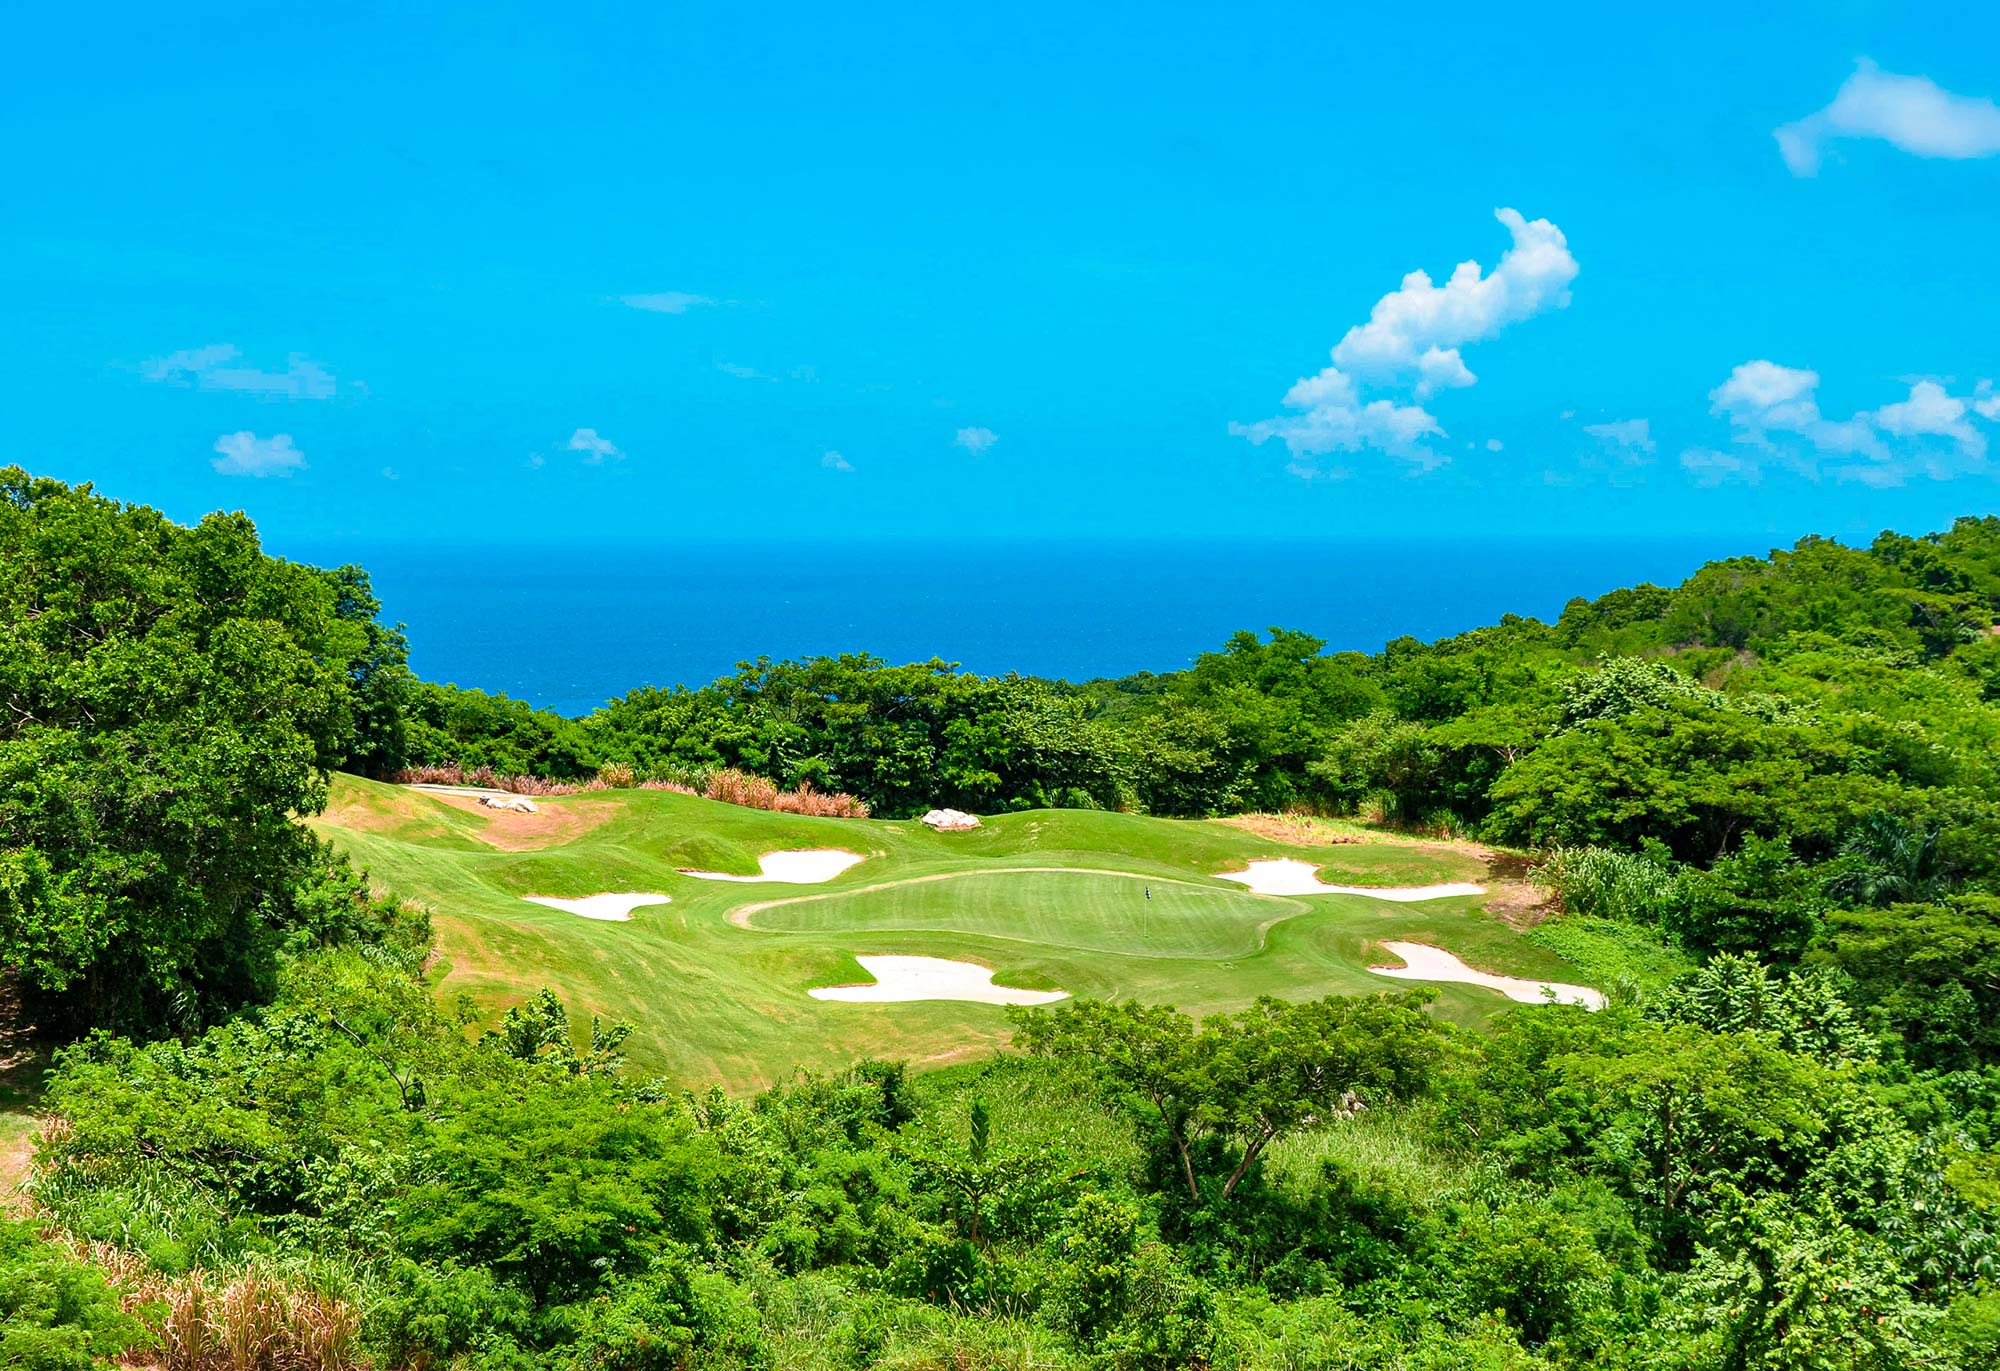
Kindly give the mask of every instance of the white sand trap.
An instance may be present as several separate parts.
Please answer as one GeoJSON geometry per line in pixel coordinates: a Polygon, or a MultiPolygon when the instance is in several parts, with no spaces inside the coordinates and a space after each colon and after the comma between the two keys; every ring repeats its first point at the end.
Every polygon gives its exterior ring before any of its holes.
{"type": "Polygon", "coordinates": [[[816,999],[861,1003],[879,1003],[942,1000],[969,1001],[1000,1005],[1038,1005],[1066,999],[1069,992],[1028,990],[994,985],[992,970],[974,963],[928,957],[926,956],[859,956],[855,959],[875,980],[873,984],[812,988],[807,992],[816,999]]]}
{"type": "Polygon", "coordinates": [[[1607,1001],[1603,993],[1592,988],[1559,983],[1548,983],[1476,971],[1450,952],[1428,945],[1398,941],[1385,941],[1381,946],[1406,964],[1400,967],[1370,966],[1372,974],[1403,979],[1467,983],[1495,989],[1517,1002],[1537,1004],[1546,1002],[1546,992],[1552,992],[1557,1002],[1580,1005],[1591,1010],[1602,1009],[1607,1001]]]}
{"type": "Polygon", "coordinates": [[[671,897],[665,894],[643,893],[606,893],[578,898],[523,896],[525,900],[589,919],[607,921],[629,921],[635,907],[669,904],[671,897]]]}
{"type": "Polygon", "coordinates": [[[765,854],[760,859],[760,875],[741,875],[681,869],[680,874],[706,880],[752,883],[816,884],[829,881],[865,859],[860,855],[838,849],[781,850],[765,854]]]}
{"type": "Polygon", "coordinates": [[[1271,859],[1248,862],[1246,871],[1219,874],[1219,878],[1243,884],[1254,893],[1284,896],[1331,894],[1359,895],[1392,902],[1415,902],[1457,896],[1486,894],[1485,888],[1474,883],[1460,882],[1408,887],[1366,887],[1325,884],[1318,879],[1318,866],[1298,859],[1271,859]]]}

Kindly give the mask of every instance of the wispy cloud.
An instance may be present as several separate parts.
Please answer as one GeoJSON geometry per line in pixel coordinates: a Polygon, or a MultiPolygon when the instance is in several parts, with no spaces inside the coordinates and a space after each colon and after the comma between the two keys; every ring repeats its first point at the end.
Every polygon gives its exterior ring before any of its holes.
{"type": "Polygon", "coordinates": [[[623,460],[625,453],[593,428],[577,428],[565,443],[566,450],[582,454],[582,461],[588,465],[599,465],[608,459],[623,460]]]}
{"type": "Polygon", "coordinates": [[[337,379],[321,365],[301,353],[290,354],[285,371],[267,371],[237,363],[242,353],[234,344],[215,344],[182,350],[142,363],[139,372],[148,381],[197,389],[246,393],[273,399],[331,399],[338,391],[337,379]]]}
{"type": "Polygon", "coordinates": [[[1489,274],[1473,259],[1460,263],[1441,287],[1422,269],[1408,273],[1397,290],[1378,299],[1365,323],[1351,327],[1331,351],[1331,366],[1295,382],[1281,402],[1291,413],[1249,424],[1232,423],[1229,431],[1258,445],[1274,437],[1284,442],[1292,457],[1291,470],[1300,475],[1324,474],[1312,460],[1329,452],[1377,448],[1426,469],[1444,463],[1429,443],[1446,432],[1422,404],[1441,392],[1473,386],[1478,379],[1463,361],[1462,347],[1492,338],[1509,325],[1570,303],[1570,286],[1580,270],[1561,231],[1548,220],[1531,220],[1505,207],[1494,214],[1511,235],[1512,244],[1489,274]],[[1362,385],[1408,394],[1366,398],[1362,385]]]}
{"type": "Polygon", "coordinates": [[[212,462],[213,469],[223,475],[261,478],[287,476],[307,466],[304,456],[294,445],[289,434],[276,434],[268,438],[260,438],[250,430],[221,435],[211,449],[218,455],[212,462]]]}
{"type": "Polygon", "coordinates": [[[717,369],[725,374],[739,379],[750,380],[774,381],[776,378],[754,367],[730,362],[718,362],[717,369]]]}
{"type": "Polygon", "coordinates": [[[829,470],[845,473],[851,473],[855,471],[854,466],[838,451],[830,450],[824,453],[821,462],[822,467],[829,470]]]}
{"type": "Polygon", "coordinates": [[[1755,459],[1739,453],[1707,448],[1690,448],[1681,453],[1679,460],[1681,466],[1698,485],[1713,487],[1732,482],[1757,483],[1761,478],[1761,466],[1755,459]]]}
{"type": "Polygon", "coordinates": [[[1774,135],[1787,165],[1796,177],[1816,175],[1828,144],[1845,139],[1877,139],[1920,157],[1956,159],[1982,158],[2000,153],[2000,108],[1991,99],[1959,95],[1941,88],[1926,77],[1889,74],[1864,58],[1825,108],[1777,129],[1774,135]]]}
{"type": "Polygon", "coordinates": [[[1682,465],[1709,483],[1732,478],[1755,479],[1767,459],[1791,466],[1811,477],[1825,475],[1878,487],[1901,484],[1916,474],[1942,480],[1983,464],[1989,440],[1972,419],[1991,416],[1981,407],[1983,391],[1969,397],[1953,396],[1942,381],[1926,378],[1910,381],[1906,398],[1841,419],[1827,418],[1818,401],[1819,373],[1760,359],[1739,365],[1710,395],[1712,413],[1727,420],[1739,450],[1730,462],[1718,460],[1715,453],[1700,448],[1682,456],[1682,465]]]}
{"type": "Polygon", "coordinates": [[[982,455],[993,447],[999,440],[998,434],[988,428],[976,426],[960,428],[955,432],[954,445],[964,449],[975,456],[982,455]]]}
{"type": "Polygon", "coordinates": [[[646,312],[676,315],[684,314],[692,309],[717,306],[718,301],[710,296],[678,291],[659,292],[621,295],[617,297],[620,304],[646,312]]]}
{"type": "Polygon", "coordinates": [[[1609,446],[1649,456],[1657,450],[1657,444],[1650,434],[1650,421],[1645,418],[1584,425],[1584,431],[1609,446]]]}

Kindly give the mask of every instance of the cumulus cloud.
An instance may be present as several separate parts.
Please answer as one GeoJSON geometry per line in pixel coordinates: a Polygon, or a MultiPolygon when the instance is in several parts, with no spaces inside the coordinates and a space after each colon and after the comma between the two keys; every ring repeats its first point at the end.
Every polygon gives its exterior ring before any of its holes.
{"type": "Polygon", "coordinates": [[[1491,337],[1507,325],[1570,303],[1569,287],[1580,270],[1561,231],[1548,220],[1527,221],[1515,210],[1504,208],[1494,214],[1512,235],[1512,243],[1492,272],[1484,274],[1476,259],[1460,263],[1442,287],[1421,269],[1407,274],[1398,290],[1379,299],[1366,323],[1352,327],[1332,351],[1334,365],[1368,381],[1396,380],[1415,372],[1435,388],[1473,383],[1456,349],[1491,337]]]}
{"type": "Polygon", "coordinates": [[[1767,360],[1755,360],[1735,367],[1727,380],[1710,393],[1711,413],[1728,419],[1738,439],[1769,448],[1774,434],[1800,436],[1819,452],[1886,456],[1881,441],[1865,416],[1859,415],[1839,422],[1823,418],[1815,395],[1821,379],[1815,371],[1784,366],[1767,360]]]}
{"type": "Polygon", "coordinates": [[[838,450],[830,450],[824,453],[821,462],[822,467],[829,470],[845,473],[851,473],[856,469],[838,450]]]}
{"type": "Polygon", "coordinates": [[[1650,422],[1646,419],[1635,419],[1584,425],[1584,432],[1613,447],[1649,456],[1657,450],[1657,444],[1650,434],[1650,422]]]}
{"type": "Polygon", "coordinates": [[[1529,221],[1512,208],[1495,211],[1513,241],[1490,273],[1472,259],[1459,264],[1441,287],[1422,269],[1407,274],[1397,290],[1378,299],[1365,323],[1352,326],[1331,350],[1331,365],[1294,383],[1281,402],[1291,413],[1248,424],[1232,423],[1229,431],[1258,445],[1275,438],[1287,445],[1296,474],[1326,474],[1311,460],[1335,451],[1381,450],[1427,469],[1445,461],[1430,445],[1446,431],[1423,405],[1439,393],[1473,386],[1477,379],[1462,357],[1463,346],[1489,339],[1511,324],[1566,305],[1579,267],[1558,227],[1546,220],[1529,221]],[[1405,394],[1364,396],[1363,386],[1405,394]]]}
{"type": "Polygon", "coordinates": [[[1495,439],[1490,439],[1486,441],[1485,447],[1488,451],[1497,453],[1503,451],[1504,445],[1501,440],[1495,439]]]}
{"type": "Polygon", "coordinates": [[[1932,378],[1910,381],[1907,398],[1836,420],[1823,415],[1817,397],[1818,373],[1760,360],[1739,365],[1710,395],[1712,413],[1727,419],[1741,451],[1727,464],[1708,454],[1692,465],[1684,453],[1682,465],[1713,482],[1738,476],[1755,476],[1766,456],[1790,463],[1811,476],[1827,475],[1879,487],[1900,484],[1917,473],[1941,480],[1984,462],[1988,439],[1972,420],[1996,416],[1981,406],[1990,388],[1976,389],[1971,397],[1953,396],[1945,384],[1932,378]]]}
{"type": "Polygon", "coordinates": [[[301,353],[290,354],[285,371],[267,371],[237,363],[242,353],[234,344],[213,344],[198,348],[182,350],[141,363],[140,374],[148,381],[198,389],[246,393],[273,399],[330,399],[337,393],[337,379],[322,366],[301,353]]]}
{"type": "Polygon", "coordinates": [[[617,297],[620,303],[628,307],[646,312],[681,315],[695,308],[714,306],[718,301],[710,297],[679,291],[668,291],[651,293],[629,294],[617,297]]]}
{"type": "Polygon", "coordinates": [[[574,431],[565,444],[566,450],[583,454],[582,460],[585,464],[597,465],[608,459],[623,460],[625,453],[593,428],[579,428],[574,431]]]}
{"type": "Polygon", "coordinates": [[[998,442],[998,435],[988,428],[975,426],[957,429],[953,444],[964,449],[976,456],[984,454],[998,442]]]}
{"type": "Polygon", "coordinates": [[[1875,426],[1890,435],[1909,438],[1934,437],[1951,439],[1968,457],[1982,457],[1986,450],[1986,439],[1970,422],[1968,416],[1975,402],[1950,396],[1942,385],[1932,380],[1919,380],[1912,385],[1909,399],[1881,407],[1870,416],[1875,426]]]}
{"type": "Polygon", "coordinates": [[[303,455],[294,445],[289,434],[276,434],[269,438],[260,438],[250,430],[221,435],[211,449],[218,455],[212,462],[213,469],[224,476],[283,477],[307,466],[303,455]]]}
{"type": "Polygon", "coordinates": [[[1777,129],[1774,134],[1788,168],[1799,177],[1816,175],[1827,145],[1840,139],[1879,139],[1914,155],[1930,158],[1969,159],[2000,154],[2000,108],[1991,99],[1963,96],[1943,89],[1925,77],[1898,75],[1881,71],[1874,63],[1863,59],[1826,108],[1777,129]]]}

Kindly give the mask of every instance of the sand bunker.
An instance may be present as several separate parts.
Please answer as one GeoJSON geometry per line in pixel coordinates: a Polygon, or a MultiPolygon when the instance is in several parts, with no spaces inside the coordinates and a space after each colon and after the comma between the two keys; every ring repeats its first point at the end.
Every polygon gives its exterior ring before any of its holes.
{"type": "Polygon", "coordinates": [[[1370,966],[1372,974],[1403,979],[1468,983],[1497,990],[1511,999],[1524,1003],[1545,1003],[1549,991],[1560,1003],[1581,1005],[1590,1010],[1602,1009],[1607,1002],[1604,993],[1591,988],[1567,984],[1542,982],[1476,971],[1449,952],[1428,945],[1398,941],[1382,942],[1383,948],[1404,962],[1402,967],[1370,966]]]}
{"type": "Polygon", "coordinates": [[[974,963],[921,956],[857,956],[856,960],[876,981],[872,984],[813,988],[807,992],[816,999],[860,1003],[878,1003],[941,1000],[971,1001],[999,1005],[1040,1005],[1068,998],[1068,991],[1040,991],[994,985],[992,970],[974,963]]]}
{"type": "Polygon", "coordinates": [[[776,851],[760,857],[760,875],[741,875],[681,869],[680,874],[706,880],[753,883],[763,882],[797,884],[815,884],[830,880],[865,859],[861,855],[834,849],[776,851]]]}
{"type": "Polygon", "coordinates": [[[524,896],[525,900],[589,919],[607,921],[629,921],[633,908],[670,903],[669,895],[650,893],[606,893],[576,898],[524,896]]]}
{"type": "Polygon", "coordinates": [[[1294,859],[1271,859],[1248,862],[1246,871],[1219,874],[1219,878],[1243,884],[1257,894],[1288,896],[1327,894],[1359,895],[1392,902],[1414,902],[1457,896],[1486,894],[1484,887],[1469,882],[1460,882],[1408,887],[1366,887],[1325,884],[1320,881],[1314,864],[1294,859]]]}

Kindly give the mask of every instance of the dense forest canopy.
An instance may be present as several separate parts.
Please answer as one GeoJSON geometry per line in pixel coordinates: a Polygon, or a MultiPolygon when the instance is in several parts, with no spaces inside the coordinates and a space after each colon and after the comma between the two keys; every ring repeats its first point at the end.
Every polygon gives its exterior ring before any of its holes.
{"type": "Polygon", "coordinates": [[[637,690],[581,720],[412,676],[362,570],[308,568],[265,555],[241,515],[179,528],[153,512],[11,470],[0,474],[0,960],[30,1014],[61,1039],[32,1192],[37,1222],[0,1225],[0,1359],[52,1371],[105,1362],[292,1368],[1182,1368],[1981,1368],[2000,1364],[2000,635],[2000,518],[1851,549],[1826,540],[1710,565],[1676,588],[1641,586],[1439,641],[1336,654],[1302,633],[1240,634],[1184,671],[1072,684],[854,657],[752,663],[708,687],[637,690]],[[1634,950],[1604,1010],[1524,1005],[1479,1034],[1443,1024],[1420,994],[1266,1001],[1199,1021],[1168,1006],[1086,1002],[1017,1014],[1014,1051],[931,1074],[875,1060],[742,1099],[625,1068],[627,1026],[587,1021],[544,992],[479,1032],[469,1009],[433,994],[429,923],[308,836],[335,768],[386,776],[419,764],[622,784],[730,769],[859,796],[888,817],[928,808],[1107,807],[1186,817],[1296,807],[1523,848],[1558,903],[1543,932],[1634,950]],[[185,1342],[195,1307],[258,1311],[254,1355],[185,1342]]]}

